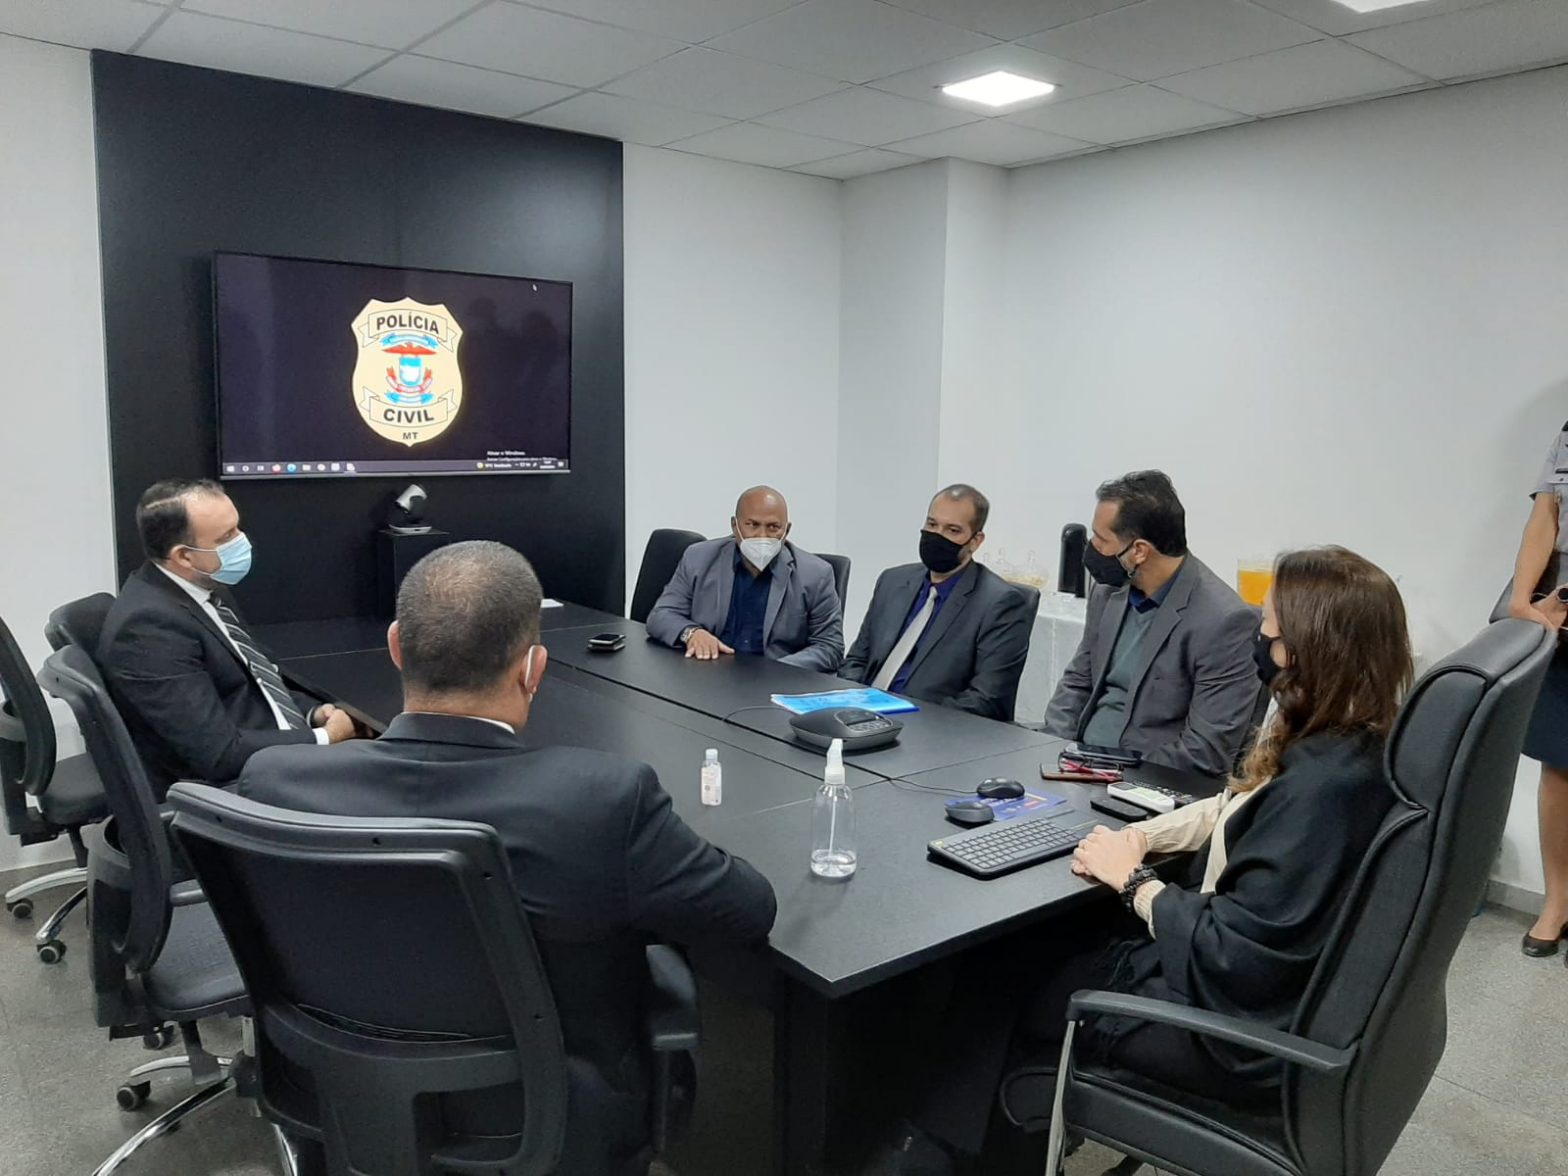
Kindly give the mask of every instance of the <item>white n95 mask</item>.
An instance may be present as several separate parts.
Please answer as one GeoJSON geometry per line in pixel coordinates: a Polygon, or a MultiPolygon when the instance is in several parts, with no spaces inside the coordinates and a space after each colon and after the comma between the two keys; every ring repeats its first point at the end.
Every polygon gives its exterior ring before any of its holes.
{"type": "Polygon", "coordinates": [[[765,569],[778,554],[784,542],[780,539],[756,538],[742,539],[739,545],[743,557],[754,567],[760,570],[765,569]]]}

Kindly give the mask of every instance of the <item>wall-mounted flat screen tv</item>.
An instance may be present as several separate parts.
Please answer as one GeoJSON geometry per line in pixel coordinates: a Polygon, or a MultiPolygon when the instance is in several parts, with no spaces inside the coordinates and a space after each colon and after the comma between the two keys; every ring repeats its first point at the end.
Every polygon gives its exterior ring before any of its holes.
{"type": "Polygon", "coordinates": [[[559,473],[570,470],[571,346],[572,286],[560,281],[221,253],[213,260],[220,475],[226,479],[353,477],[455,474],[559,473]]]}

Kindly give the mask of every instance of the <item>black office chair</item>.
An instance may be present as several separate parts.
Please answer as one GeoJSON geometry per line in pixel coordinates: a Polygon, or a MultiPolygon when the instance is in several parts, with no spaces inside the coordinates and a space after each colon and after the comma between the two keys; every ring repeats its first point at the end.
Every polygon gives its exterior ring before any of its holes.
{"type": "Polygon", "coordinates": [[[1010,582],[1015,591],[1019,592],[1024,598],[1028,615],[1032,618],[1038,616],[1041,597],[1041,589],[1035,586],[1014,582],[1010,582]]]}
{"type": "Polygon", "coordinates": [[[115,599],[111,593],[101,592],[60,605],[51,613],[45,626],[45,636],[54,650],[58,651],[70,644],[81,648],[96,662],[103,627],[115,599]]]}
{"type": "Polygon", "coordinates": [[[1424,1093],[1443,1053],[1446,1035],[1445,975],[1482,894],[1508,810],[1524,732],[1558,638],[1530,622],[1503,620],[1425,673],[1402,708],[1389,741],[1385,760],[1395,800],[1344,902],[1342,913],[1288,1032],[1175,1003],[1103,991],[1074,994],[1058,1075],[1044,1066],[1014,1072],[1003,1085],[1003,1108],[1015,1123],[1052,1126],[1047,1172],[1057,1171],[1065,1132],[1077,1133],[1179,1176],[1370,1176],[1378,1171],[1424,1093]],[[1288,1062],[1279,1110],[1242,1113],[1073,1056],[1073,1030],[1084,1017],[1098,1013],[1154,1021],[1256,1050],[1288,1062]]]}
{"type": "Polygon", "coordinates": [[[175,1129],[182,1121],[234,1089],[238,1064],[204,1050],[196,1023],[206,1017],[247,1015],[250,1008],[241,979],[216,921],[198,889],[177,886],[167,831],[136,751],[91,659],[81,648],[71,644],[48,658],[38,678],[48,690],[71,706],[103,785],[111,819],[84,830],[88,859],[88,920],[91,936],[90,972],[96,1021],[113,1039],[139,1036],[150,1050],[168,1047],[176,1025],[188,1051],[184,1057],[162,1057],[135,1068],[115,1094],[121,1109],[134,1110],[148,1098],[152,1075],[186,1069],[199,1089],[141,1128],[95,1170],[94,1176],[109,1176],[146,1143],[175,1129]]]}
{"type": "MultiPolygon", "coordinates": [[[[460,821],[326,817],[278,809],[205,786],[182,782],[171,790],[175,835],[216,908],[254,998],[263,1113],[290,1136],[323,1144],[331,1176],[399,1176],[480,1171],[505,1176],[550,1172],[560,1154],[566,1122],[566,1067],[553,998],[503,850],[491,827],[460,821]],[[451,1117],[481,1092],[516,1130],[480,1136],[451,1117]]],[[[655,1063],[653,1143],[661,1150],[685,1094],[674,1081],[696,1045],[695,987],[688,967],[670,948],[653,948],[654,993],[648,1021],[655,1063]]]]}
{"type": "Polygon", "coordinates": [[[6,830],[25,846],[53,841],[65,834],[72,848],[76,866],[50,872],[9,889],[4,896],[6,908],[19,920],[32,916],[35,895],[63,886],[74,887],[73,892],[35,932],[35,949],[41,961],[52,964],[61,961],[67,948],[56,936],[66,917],[86,898],[87,856],[80,830],[107,817],[107,802],[90,757],[81,755],[58,760],[54,722],[46,701],[12,633],[0,619],[0,694],[5,699],[0,710],[0,793],[6,830]]]}
{"type": "Polygon", "coordinates": [[[685,551],[692,545],[704,541],[704,536],[694,531],[660,528],[652,532],[647,543],[634,590],[629,615],[631,620],[641,623],[645,621],[663,590],[673,576],[685,551]]]}
{"type": "Polygon", "coordinates": [[[828,563],[833,571],[836,590],[841,606],[847,602],[847,590],[851,569],[851,561],[849,557],[842,555],[822,553],[818,552],[818,557],[828,563]]]}

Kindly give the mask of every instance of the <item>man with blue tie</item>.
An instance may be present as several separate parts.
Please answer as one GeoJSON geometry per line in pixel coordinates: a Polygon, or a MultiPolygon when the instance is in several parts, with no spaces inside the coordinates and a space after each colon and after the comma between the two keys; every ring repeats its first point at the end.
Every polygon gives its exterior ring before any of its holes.
{"type": "Polygon", "coordinates": [[[96,658],[160,800],[175,780],[192,779],[221,784],[235,779],[251,754],[263,747],[293,743],[330,743],[354,737],[356,727],[345,712],[288,690],[276,666],[251,636],[226,588],[239,582],[250,569],[251,548],[235,506],[219,484],[210,480],[167,480],[150,486],[137,505],[137,522],[147,562],[128,578],[106,619],[96,658]]]}
{"type": "Polygon", "coordinates": [[[945,488],[932,500],[920,537],[920,562],[888,569],[881,574],[857,639],[844,660],[840,675],[878,688],[997,719],[1012,720],[1020,676],[1028,651],[1033,619],[1024,594],[972,558],[984,542],[990,501],[974,487],[960,483],[945,488]]]}
{"type": "Polygon", "coordinates": [[[843,657],[842,610],[832,569],[825,561],[788,541],[791,526],[784,496],[769,486],[756,486],[744,492],[737,502],[730,536],[693,544],[684,554],[674,574],[645,622],[650,637],[702,661],[733,654],[760,655],[789,664],[831,674],[843,657]]]}

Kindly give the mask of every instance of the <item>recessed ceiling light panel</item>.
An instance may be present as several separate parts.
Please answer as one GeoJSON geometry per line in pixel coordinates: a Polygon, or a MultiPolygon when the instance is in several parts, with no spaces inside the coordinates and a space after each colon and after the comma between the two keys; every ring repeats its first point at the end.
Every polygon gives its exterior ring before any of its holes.
{"type": "Polygon", "coordinates": [[[1003,70],[999,70],[967,80],[941,86],[941,91],[946,95],[995,107],[1000,107],[1049,94],[1056,88],[1054,84],[1025,77],[1003,70]]]}
{"type": "Polygon", "coordinates": [[[1392,8],[1406,6],[1417,3],[1424,3],[1428,0],[1336,0],[1336,2],[1360,14],[1368,14],[1392,8]]]}

